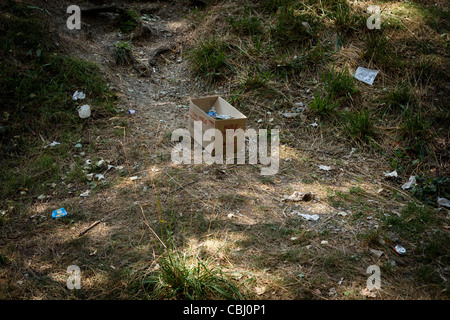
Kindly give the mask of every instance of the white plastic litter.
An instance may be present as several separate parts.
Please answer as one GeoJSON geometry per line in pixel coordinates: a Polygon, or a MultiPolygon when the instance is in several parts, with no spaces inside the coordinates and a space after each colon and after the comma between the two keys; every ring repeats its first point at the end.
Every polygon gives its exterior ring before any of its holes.
{"type": "Polygon", "coordinates": [[[394,171],[393,171],[389,173],[385,173],[384,176],[387,177],[398,177],[398,175],[395,169],[394,171]]]}
{"type": "Polygon", "coordinates": [[[78,89],[73,95],[72,99],[75,100],[82,100],[86,98],[86,96],[83,92],[79,92],[78,89]]]}
{"type": "Polygon", "coordinates": [[[301,113],[294,112],[296,113],[283,113],[282,115],[287,118],[294,118],[300,114],[301,113]]]}
{"type": "Polygon", "coordinates": [[[415,176],[411,176],[409,179],[409,181],[401,186],[402,189],[405,190],[417,185],[416,181],[416,177],[415,176]]]}
{"type": "Polygon", "coordinates": [[[311,221],[317,221],[319,218],[319,216],[315,214],[314,215],[304,214],[297,211],[292,212],[295,213],[297,213],[298,216],[300,216],[306,220],[311,221]]]}
{"type": "Polygon", "coordinates": [[[319,169],[327,171],[330,171],[331,169],[331,167],[330,166],[320,165],[319,164],[319,169]]]}
{"type": "Polygon", "coordinates": [[[444,206],[445,207],[450,208],[450,200],[446,199],[447,198],[442,198],[438,197],[437,202],[440,206],[444,206]]]}
{"type": "Polygon", "coordinates": [[[300,201],[309,201],[313,199],[314,199],[315,196],[316,195],[310,192],[304,193],[298,191],[294,191],[290,196],[285,195],[281,201],[295,201],[293,202],[300,201]]]}
{"type": "Polygon", "coordinates": [[[43,147],[46,148],[50,146],[51,147],[55,147],[56,145],[60,145],[61,143],[54,141],[53,142],[46,146],[43,147]]]}
{"type": "Polygon", "coordinates": [[[85,192],[80,194],[81,197],[88,197],[90,194],[90,190],[89,190],[85,191],[85,192]]]}
{"type": "Polygon", "coordinates": [[[78,111],[79,115],[81,119],[89,118],[91,114],[91,110],[89,105],[84,105],[80,107],[79,106],[78,111]]]}
{"type": "Polygon", "coordinates": [[[315,127],[319,126],[318,125],[317,122],[313,122],[315,123],[311,123],[310,126],[315,127]]]}
{"type": "Polygon", "coordinates": [[[354,77],[358,80],[370,85],[372,85],[374,81],[376,76],[379,72],[378,70],[374,70],[361,67],[358,67],[354,75],[354,77]]]}

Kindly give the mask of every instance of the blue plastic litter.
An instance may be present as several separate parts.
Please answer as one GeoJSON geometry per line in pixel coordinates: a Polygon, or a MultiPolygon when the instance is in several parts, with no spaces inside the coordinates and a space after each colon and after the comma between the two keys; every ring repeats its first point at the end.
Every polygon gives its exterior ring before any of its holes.
{"type": "Polygon", "coordinates": [[[59,208],[61,209],[57,209],[53,211],[52,216],[52,217],[56,219],[57,218],[63,217],[63,216],[67,215],[67,213],[65,209],[66,208],[59,208]]]}
{"type": "Polygon", "coordinates": [[[207,114],[208,115],[214,118],[218,117],[217,116],[217,115],[216,111],[214,107],[213,106],[207,114]]]}

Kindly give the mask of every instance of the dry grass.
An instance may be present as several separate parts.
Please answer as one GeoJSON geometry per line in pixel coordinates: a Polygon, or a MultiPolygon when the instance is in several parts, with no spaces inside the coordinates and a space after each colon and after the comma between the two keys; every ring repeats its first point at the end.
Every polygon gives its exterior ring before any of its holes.
{"type": "MultiPolygon", "coordinates": [[[[5,200],[16,208],[8,211],[1,230],[0,247],[0,299],[148,299],[142,284],[143,277],[158,269],[158,262],[165,247],[173,245],[180,252],[207,260],[228,274],[247,297],[257,299],[367,299],[360,291],[366,287],[366,267],[376,264],[382,268],[382,288],[376,292],[376,299],[448,299],[448,282],[441,280],[447,276],[448,251],[441,252],[429,270],[421,268],[428,263],[422,259],[429,251],[421,251],[422,244],[395,231],[386,221],[387,217],[396,217],[409,202],[418,201],[399,188],[411,173],[418,173],[419,166],[410,164],[399,181],[385,180],[384,172],[393,171],[388,160],[402,144],[394,133],[398,117],[376,124],[378,149],[349,139],[338,123],[321,121],[307,107],[297,120],[285,119],[278,111],[290,110],[297,101],[310,105],[314,91],[323,88],[319,75],[332,65],[353,73],[359,65],[382,70],[372,87],[355,83],[362,93],[351,98],[346,106],[352,111],[365,107],[375,111],[385,94],[384,88],[392,88],[400,79],[407,78],[425,109],[433,111],[433,79],[425,81],[409,68],[402,74],[363,58],[365,41],[356,31],[332,57],[332,61],[311,66],[288,77],[276,76],[277,66],[305,53],[303,48],[277,55],[266,39],[259,45],[250,39],[233,33],[225,17],[240,14],[243,10],[230,1],[211,5],[207,10],[181,14],[169,22],[176,26],[173,42],[195,48],[215,30],[219,40],[230,44],[227,50],[231,67],[222,79],[209,88],[201,87],[191,73],[189,61],[178,62],[176,53],[165,54],[159,61],[156,74],[147,82],[136,77],[134,69],[118,69],[103,61],[103,66],[120,99],[116,103],[121,112],[118,116],[104,121],[102,126],[89,128],[86,134],[94,146],[83,159],[107,159],[124,170],[110,170],[104,175],[108,184],[85,199],[78,196],[88,188],[86,181],[60,182],[50,200],[15,198],[5,200]],[[220,166],[188,165],[176,166],[169,161],[173,143],[166,137],[172,130],[186,125],[186,105],[189,97],[211,94],[215,91],[231,101],[248,116],[251,128],[273,127],[281,130],[280,167],[278,175],[262,179],[257,168],[247,165],[220,166]],[[249,77],[248,65],[258,65],[262,71],[272,70],[273,76],[256,89],[242,90],[242,85],[249,77]],[[82,271],[82,290],[69,291],[66,287],[68,265],[79,265],[82,271]],[[307,202],[286,202],[281,199],[294,191],[313,192],[317,198],[307,202]],[[69,211],[68,217],[56,220],[49,218],[49,212],[63,206],[69,211]],[[397,256],[392,249],[394,243],[400,243],[408,249],[405,256],[397,256]],[[103,222],[79,238],[78,233],[100,218],[103,222]],[[305,221],[296,212],[319,215],[319,221],[305,221]],[[369,249],[383,250],[383,255],[378,259],[369,249]],[[137,109],[136,115],[131,117],[125,113],[130,108],[137,109]],[[319,165],[332,166],[330,171],[320,170],[319,165]],[[317,120],[319,127],[309,126],[317,120]]],[[[419,19],[403,20],[406,30],[388,29],[392,40],[400,43],[410,36],[416,41],[429,40],[441,51],[443,42],[419,19]]],[[[424,237],[431,237],[436,228],[448,235],[445,209],[432,213],[439,223],[429,225],[424,237]]],[[[94,39],[84,47],[85,55],[100,52],[107,58],[107,50],[94,39]]],[[[401,3],[387,1],[384,16],[394,15],[401,3]]],[[[132,44],[132,52],[144,51],[143,57],[154,49],[154,43],[147,46],[132,44]]],[[[429,168],[446,173],[448,160],[442,159],[429,168]]],[[[115,32],[95,35],[112,44],[118,39],[115,32]]],[[[437,54],[435,68],[445,66],[447,56],[437,54]]],[[[334,24],[328,17],[323,21],[326,32],[334,24]]],[[[324,32],[320,40],[336,39],[335,35],[324,32]]],[[[403,54],[411,60],[416,58],[412,50],[403,54]]],[[[267,28],[276,19],[270,16],[263,28],[267,28]]],[[[255,16],[263,19],[267,14],[256,11],[255,16]]],[[[448,137],[443,136],[444,144],[448,149],[448,137]]],[[[371,3],[365,1],[358,10],[371,3]]]]}

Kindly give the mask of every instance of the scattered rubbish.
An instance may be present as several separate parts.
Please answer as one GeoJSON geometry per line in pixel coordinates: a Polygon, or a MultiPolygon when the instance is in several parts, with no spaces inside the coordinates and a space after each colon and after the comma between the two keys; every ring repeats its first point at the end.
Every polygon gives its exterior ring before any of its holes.
{"type": "Polygon", "coordinates": [[[135,110],[132,109],[128,110],[128,111],[130,115],[134,115],[135,114],[135,110]]]}
{"type": "Polygon", "coordinates": [[[66,208],[59,208],[61,209],[57,209],[52,212],[52,217],[56,219],[57,218],[63,217],[63,216],[67,215],[67,213],[65,209],[66,208]]]}
{"type": "Polygon", "coordinates": [[[317,221],[319,218],[320,217],[316,214],[312,215],[299,213],[300,212],[296,212],[297,214],[298,215],[304,218],[305,220],[310,221],[317,221]]]}
{"type": "Polygon", "coordinates": [[[330,171],[331,169],[331,167],[330,166],[320,165],[319,164],[319,169],[327,171],[330,171]]]}
{"type": "Polygon", "coordinates": [[[347,214],[345,211],[342,211],[338,212],[338,215],[340,215],[344,217],[348,215],[347,214]]]}
{"type": "Polygon", "coordinates": [[[88,197],[90,194],[90,190],[89,190],[85,191],[85,192],[80,194],[81,197],[88,197]]]}
{"type": "Polygon", "coordinates": [[[389,173],[385,173],[384,176],[387,177],[398,177],[397,171],[395,170],[389,173]]]}
{"type": "Polygon", "coordinates": [[[93,175],[95,174],[92,173],[90,173],[86,175],[86,177],[90,182],[93,178],[93,175]]]}
{"type": "Polygon", "coordinates": [[[96,165],[97,167],[101,167],[105,161],[105,160],[102,159],[98,161],[96,165]]]}
{"type": "Polygon", "coordinates": [[[95,174],[95,178],[99,181],[104,179],[104,175],[102,174],[95,174]]]}
{"type": "Polygon", "coordinates": [[[274,118],[270,118],[269,121],[269,122],[273,122],[274,120],[274,118]]]}
{"type": "Polygon", "coordinates": [[[314,199],[315,198],[315,194],[311,192],[303,193],[298,191],[294,191],[290,196],[285,195],[281,201],[287,201],[285,200],[291,201],[295,201],[293,202],[300,201],[310,201],[314,199]]]}
{"type": "Polygon", "coordinates": [[[375,79],[375,78],[379,72],[378,70],[374,70],[361,67],[358,67],[354,75],[354,77],[358,80],[370,85],[372,85],[375,79]]]}
{"type": "Polygon", "coordinates": [[[226,216],[230,219],[236,216],[232,213],[231,213],[226,216]]]}
{"type": "Polygon", "coordinates": [[[397,245],[394,247],[394,251],[400,255],[402,255],[406,254],[406,249],[403,247],[399,245],[397,245]]]}
{"type": "Polygon", "coordinates": [[[330,288],[330,289],[328,293],[329,296],[333,296],[336,295],[337,292],[335,288],[334,287],[330,288]]]}
{"type": "Polygon", "coordinates": [[[293,241],[297,240],[299,238],[297,237],[291,237],[290,240],[293,241]]]}
{"type": "Polygon", "coordinates": [[[416,177],[415,176],[411,176],[409,179],[409,181],[401,186],[402,189],[405,190],[411,188],[411,186],[415,186],[417,185],[416,181],[416,177]]]}
{"type": "Polygon", "coordinates": [[[294,118],[300,114],[301,113],[296,112],[294,113],[283,113],[282,115],[287,118],[294,118]]]}
{"type": "Polygon", "coordinates": [[[84,105],[80,107],[79,106],[78,111],[79,115],[81,119],[89,118],[91,114],[91,110],[89,105],[84,105]]]}
{"type": "Polygon", "coordinates": [[[344,278],[341,278],[338,282],[338,283],[340,286],[343,282],[344,278]]]}
{"type": "Polygon", "coordinates": [[[305,28],[308,33],[311,34],[311,28],[308,22],[302,22],[302,24],[305,28]]]}
{"type": "Polygon", "coordinates": [[[261,295],[265,293],[266,291],[266,287],[264,286],[260,287],[255,287],[255,291],[257,295],[261,295]]]}
{"type": "MultiPolygon", "coordinates": [[[[208,129],[219,129],[215,131],[220,133],[223,139],[214,139],[213,149],[216,156],[224,153],[224,144],[221,142],[226,140],[223,120],[226,121],[226,127],[236,130],[241,129],[245,132],[247,120],[247,117],[235,108],[220,96],[210,96],[201,98],[190,99],[189,116],[188,125],[189,131],[195,142],[204,147],[210,146],[212,144],[205,140],[201,139],[201,135],[194,134],[194,130],[197,130],[196,122],[201,121],[208,125],[200,127],[202,134],[208,129]],[[212,111],[216,112],[217,118],[207,115],[207,113],[212,111]]],[[[235,143],[235,154],[237,151],[237,146],[235,143]]]]}
{"type": "Polygon", "coordinates": [[[310,126],[315,127],[319,126],[318,125],[317,122],[313,122],[315,123],[310,124],[310,126]]]}
{"type": "Polygon", "coordinates": [[[129,178],[131,179],[129,180],[134,181],[138,179],[138,176],[134,176],[129,178]]]}
{"type": "Polygon", "coordinates": [[[73,147],[78,148],[82,148],[82,144],[78,143],[73,147]]]}
{"type": "Polygon", "coordinates": [[[327,245],[328,243],[328,241],[324,240],[322,241],[321,242],[322,245],[327,245]]]}
{"type": "Polygon", "coordinates": [[[44,148],[51,147],[55,147],[56,145],[60,145],[61,143],[54,141],[53,142],[45,146],[44,147],[44,148]]]}
{"type": "Polygon", "coordinates": [[[450,208],[450,200],[446,199],[447,198],[442,198],[438,197],[437,202],[440,206],[444,206],[445,207],[450,208]]]}
{"type": "Polygon", "coordinates": [[[208,115],[215,118],[217,115],[217,113],[214,106],[207,112],[207,116],[208,115]]]}
{"type": "Polygon", "coordinates": [[[77,90],[73,95],[72,99],[75,100],[81,100],[85,99],[86,95],[82,92],[80,92],[77,90]]]}
{"type": "Polygon", "coordinates": [[[91,165],[92,161],[88,159],[88,160],[85,161],[85,165],[91,165]]]}
{"type": "Polygon", "coordinates": [[[0,210],[0,213],[2,216],[6,214],[6,210],[2,210],[1,212],[0,210]]]}
{"type": "Polygon", "coordinates": [[[263,122],[263,119],[260,119],[256,122],[261,123],[263,122]]]}
{"type": "Polygon", "coordinates": [[[371,249],[370,250],[371,254],[372,253],[379,258],[383,255],[384,252],[379,250],[371,249]]]}
{"type": "Polygon", "coordinates": [[[42,200],[46,198],[47,197],[43,194],[39,195],[37,198],[38,200],[42,200]]]}
{"type": "Polygon", "coordinates": [[[361,295],[371,298],[376,298],[376,293],[371,291],[366,287],[367,288],[362,289],[360,292],[361,295]]]}

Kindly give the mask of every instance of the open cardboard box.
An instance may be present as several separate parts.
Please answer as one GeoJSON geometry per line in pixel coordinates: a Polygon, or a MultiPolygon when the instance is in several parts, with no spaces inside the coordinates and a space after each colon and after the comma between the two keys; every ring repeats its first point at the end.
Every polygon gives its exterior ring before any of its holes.
{"type": "MultiPolygon", "coordinates": [[[[222,133],[223,139],[223,146],[220,146],[214,143],[214,150],[213,154],[226,154],[226,138],[225,134],[227,129],[234,129],[232,130],[242,129],[244,132],[246,128],[247,117],[222,98],[219,96],[209,96],[190,100],[189,117],[189,121],[188,126],[191,137],[195,140],[193,141],[205,147],[212,143],[209,141],[202,141],[203,133],[207,130],[213,128],[217,129],[222,133]],[[224,115],[229,115],[234,118],[221,120],[211,117],[206,113],[214,106],[217,114],[224,115]],[[202,121],[202,128],[201,137],[199,133],[195,134],[194,125],[195,121],[202,121]]],[[[235,143],[234,148],[234,152],[237,153],[237,144],[235,143]]]]}

